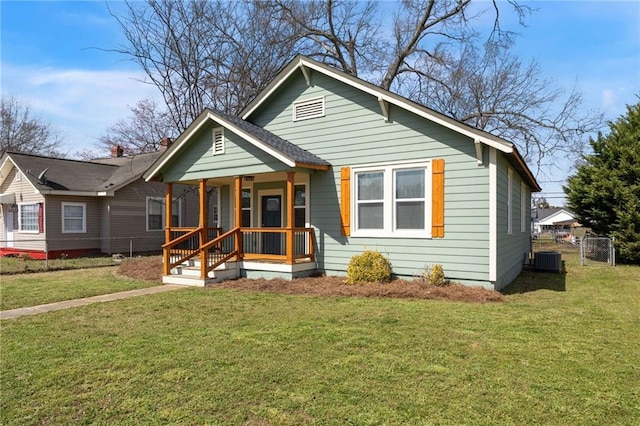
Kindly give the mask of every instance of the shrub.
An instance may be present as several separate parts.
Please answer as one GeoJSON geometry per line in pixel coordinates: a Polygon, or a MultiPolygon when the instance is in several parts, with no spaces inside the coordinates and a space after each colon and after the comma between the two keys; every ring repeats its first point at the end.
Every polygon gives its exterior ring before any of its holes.
{"type": "Polygon", "coordinates": [[[367,250],[360,255],[356,255],[352,257],[347,268],[347,284],[355,284],[363,282],[391,282],[391,264],[387,258],[377,251],[367,250]]]}
{"type": "Polygon", "coordinates": [[[422,277],[423,281],[430,285],[439,286],[444,286],[448,283],[445,278],[443,266],[439,264],[435,264],[430,268],[426,265],[422,277]]]}

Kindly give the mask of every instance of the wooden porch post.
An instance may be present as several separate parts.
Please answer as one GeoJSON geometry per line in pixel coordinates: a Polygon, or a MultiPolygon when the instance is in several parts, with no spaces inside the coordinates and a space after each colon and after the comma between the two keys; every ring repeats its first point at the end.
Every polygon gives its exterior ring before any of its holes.
{"type": "MultiPolygon", "coordinates": [[[[206,185],[207,179],[201,179],[199,186],[199,226],[201,230],[200,244],[201,248],[206,243],[208,238],[207,203],[207,196],[206,185]]],[[[201,268],[201,279],[206,279],[207,261],[207,255],[203,250],[200,254],[201,268]]]]}
{"type": "MultiPolygon", "coordinates": [[[[172,183],[166,183],[165,198],[165,244],[171,241],[172,213],[172,183]]],[[[170,275],[170,250],[166,249],[163,252],[163,275],[170,275]]]]}
{"type": "Polygon", "coordinates": [[[236,233],[235,238],[235,244],[238,254],[238,260],[240,260],[244,257],[243,248],[243,239],[241,227],[242,225],[242,186],[243,176],[236,176],[235,179],[235,227],[240,228],[240,232],[236,233]]]}
{"type": "Polygon", "coordinates": [[[287,173],[287,220],[286,243],[286,263],[292,266],[295,262],[295,240],[294,236],[295,212],[294,206],[295,188],[295,182],[294,180],[295,172],[291,171],[287,173]]]}

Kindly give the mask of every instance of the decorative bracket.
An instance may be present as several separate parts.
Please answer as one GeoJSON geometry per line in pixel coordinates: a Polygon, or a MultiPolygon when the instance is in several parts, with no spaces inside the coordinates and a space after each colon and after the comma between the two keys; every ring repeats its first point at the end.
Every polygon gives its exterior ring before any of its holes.
{"type": "Polygon", "coordinates": [[[309,87],[311,86],[310,77],[310,73],[309,68],[304,65],[301,65],[300,68],[304,76],[307,86],[309,87]]]}
{"type": "Polygon", "coordinates": [[[475,145],[476,154],[478,165],[479,166],[483,165],[483,145],[480,140],[477,139],[474,141],[475,145]]]}
{"type": "Polygon", "coordinates": [[[388,102],[383,99],[382,97],[378,97],[378,100],[381,110],[385,122],[389,122],[389,107],[388,102]]]}

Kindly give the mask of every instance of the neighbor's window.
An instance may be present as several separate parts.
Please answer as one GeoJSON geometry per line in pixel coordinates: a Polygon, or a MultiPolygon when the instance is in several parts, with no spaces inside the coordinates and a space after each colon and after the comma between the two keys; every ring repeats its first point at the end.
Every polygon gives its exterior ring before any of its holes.
{"type": "Polygon", "coordinates": [[[86,203],[66,203],[62,202],[62,233],[86,233],[86,203]]]}
{"type": "MultiPolygon", "coordinates": [[[[165,225],[165,198],[161,197],[147,197],[147,231],[163,230],[165,225]]],[[[181,226],[181,199],[174,199],[172,209],[172,226],[181,226]]]]}
{"type": "Polygon", "coordinates": [[[353,176],[355,180],[353,201],[354,229],[353,236],[374,236],[428,237],[431,232],[431,173],[430,162],[424,161],[414,164],[393,164],[377,166],[353,167],[353,176]]]}
{"type": "Polygon", "coordinates": [[[39,232],[39,206],[38,202],[33,204],[19,204],[18,207],[19,211],[18,215],[19,221],[19,232],[39,232]]]}

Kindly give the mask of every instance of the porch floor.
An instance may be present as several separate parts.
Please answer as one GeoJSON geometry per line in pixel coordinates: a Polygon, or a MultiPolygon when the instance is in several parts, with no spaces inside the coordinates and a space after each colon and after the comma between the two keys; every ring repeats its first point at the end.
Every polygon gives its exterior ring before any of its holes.
{"type": "Polygon", "coordinates": [[[203,286],[226,280],[243,277],[250,278],[265,278],[269,279],[278,278],[289,279],[312,275],[316,270],[316,262],[307,257],[295,259],[294,264],[288,264],[279,259],[257,257],[249,259],[245,258],[240,260],[233,258],[211,271],[205,279],[201,279],[200,263],[199,259],[191,260],[172,269],[170,275],[163,276],[163,284],[178,284],[194,286],[203,286]]]}

